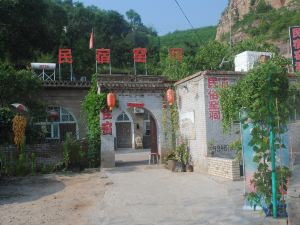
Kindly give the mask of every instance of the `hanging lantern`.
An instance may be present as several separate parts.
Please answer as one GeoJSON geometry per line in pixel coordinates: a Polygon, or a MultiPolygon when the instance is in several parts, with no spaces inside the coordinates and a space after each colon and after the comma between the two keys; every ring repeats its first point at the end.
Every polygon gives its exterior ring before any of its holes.
{"type": "Polygon", "coordinates": [[[175,99],[174,95],[174,91],[170,88],[167,90],[167,100],[169,104],[169,105],[173,105],[175,99]]]}
{"type": "Polygon", "coordinates": [[[47,112],[48,116],[48,121],[52,122],[58,120],[59,118],[59,113],[55,110],[51,110],[47,112]]]}
{"type": "Polygon", "coordinates": [[[110,92],[107,96],[107,104],[110,110],[111,111],[115,106],[116,98],[115,100],[115,95],[114,94],[110,92]]]}

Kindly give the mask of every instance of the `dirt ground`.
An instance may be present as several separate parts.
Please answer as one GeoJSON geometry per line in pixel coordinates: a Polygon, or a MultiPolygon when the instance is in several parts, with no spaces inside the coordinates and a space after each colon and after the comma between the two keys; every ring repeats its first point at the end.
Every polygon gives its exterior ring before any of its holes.
{"type": "Polygon", "coordinates": [[[67,173],[63,174],[54,174],[35,177],[13,178],[0,180],[0,225],[39,225],[43,224],[50,225],[82,225],[87,223],[83,219],[83,215],[89,210],[94,208],[96,203],[102,199],[107,188],[111,183],[103,173],[94,171],[80,174],[67,173]]]}
{"type": "Polygon", "coordinates": [[[234,182],[220,178],[210,176],[206,174],[192,173],[175,173],[165,169],[162,165],[147,165],[147,154],[143,153],[135,155],[131,153],[116,155],[118,168],[106,169],[100,172],[92,171],[78,174],[70,173],[53,174],[43,176],[7,179],[0,179],[0,225],[286,225],[286,219],[275,220],[271,218],[266,218],[260,211],[243,210],[244,201],[243,190],[243,181],[234,182]],[[129,158],[137,161],[128,163],[129,158]]]}

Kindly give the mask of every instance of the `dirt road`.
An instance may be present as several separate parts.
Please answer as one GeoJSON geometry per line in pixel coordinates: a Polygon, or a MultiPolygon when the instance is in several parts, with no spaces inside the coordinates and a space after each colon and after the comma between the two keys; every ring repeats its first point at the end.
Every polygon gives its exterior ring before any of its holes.
{"type": "Polygon", "coordinates": [[[94,208],[97,202],[101,201],[106,189],[112,183],[101,172],[92,172],[94,173],[72,174],[74,173],[64,174],[48,175],[35,177],[31,177],[8,179],[0,180],[0,225],[40,225],[44,224],[49,225],[85,225],[84,215],[88,211],[94,208]]]}
{"type": "Polygon", "coordinates": [[[123,166],[98,172],[78,174],[62,174],[4,180],[0,180],[0,225],[124,225],[257,225],[284,225],[286,220],[275,220],[271,218],[265,218],[262,213],[242,210],[244,200],[243,193],[243,181],[234,182],[198,173],[173,173],[157,165],[142,165],[131,164],[131,166],[123,166]]]}

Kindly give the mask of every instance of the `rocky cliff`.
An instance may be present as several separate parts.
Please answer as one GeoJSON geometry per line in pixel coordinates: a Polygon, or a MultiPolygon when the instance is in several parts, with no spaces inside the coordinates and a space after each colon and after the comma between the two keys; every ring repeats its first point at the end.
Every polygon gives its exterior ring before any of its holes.
{"type": "Polygon", "coordinates": [[[260,1],[264,1],[273,8],[277,9],[279,8],[288,6],[290,2],[294,1],[292,0],[230,0],[228,7],[225,9],[218,25],[216,37],[217,41],[221,39],[222,35],[228,33],[230,30],[230,26],[233,26],[235,22],[243,19],[245,15],[249,13],[251,9],[255,9],[259,3],[260,1]]]}

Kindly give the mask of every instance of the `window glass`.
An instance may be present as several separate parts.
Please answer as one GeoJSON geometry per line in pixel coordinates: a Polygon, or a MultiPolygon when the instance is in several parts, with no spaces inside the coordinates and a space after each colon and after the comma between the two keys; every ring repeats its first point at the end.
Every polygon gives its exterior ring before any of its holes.
{"type": "Polygon", "coordinates": [[[46,138],[52,138],[51,131],[51,125],[46,125],[44,126],[46,133],[46,138]]]}
{"type": "Polygon", "coordinates": [[[144,134],[145,136],[149,136],[150,134],[150,121],[145,121],[144,124],[144,134]]]}
{"type": "Polygon", "coordinates": [[[59,131],[59,124],[58,123],[54,123],[52,124],[53,128],[52,138],[58,138],[59,136],[58,129],[59,131]]]}
{"type": "Polygon", "coordinates": [[[150,116],[148,112],[145,112],[144,115],[144,120],[150,120],[150,116]]]}
{"type": "Polygon", "coordinates": [[[124,121],[128,121],[129,119],[129,118],[124,112],[124,121]]]}
{"type": "Polygon", "coordinates": [[[117,118],[117,121],[129,121],[129,117],[124,113],[126,112],[122,112],[117,118]]]}

